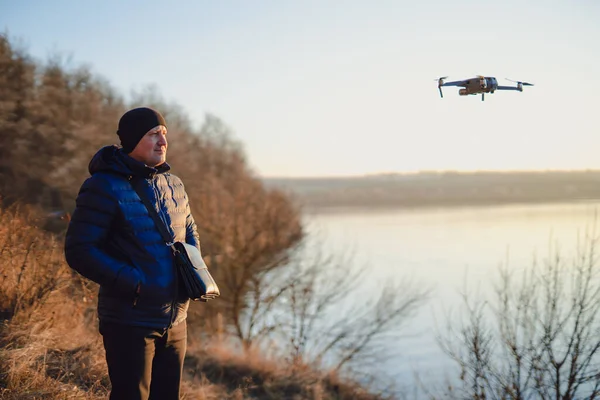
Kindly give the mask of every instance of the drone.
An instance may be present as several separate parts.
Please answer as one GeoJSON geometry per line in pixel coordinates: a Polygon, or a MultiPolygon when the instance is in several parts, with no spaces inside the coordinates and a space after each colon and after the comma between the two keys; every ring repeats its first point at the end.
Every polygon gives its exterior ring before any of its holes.
{"type": "Polygon", "coordinates": [[[459,96],[475,95],[481,93],[481,100],[484,101],[486,92],[492,94],[497,90],[512,90],[522,92],[524,86],[534,86],[533,84],[526,82],[516,81],[506,78],[509,81],[516,83],[518,86],[499,86],[496,77],[491,77],[477,76],[477,77],[459,81],[445,82],[444,80],[449,77],[441,77],[436,79],[440,95],[443,99],[442,86],[458,86],[463,88],[459,90],[459,96]]]}

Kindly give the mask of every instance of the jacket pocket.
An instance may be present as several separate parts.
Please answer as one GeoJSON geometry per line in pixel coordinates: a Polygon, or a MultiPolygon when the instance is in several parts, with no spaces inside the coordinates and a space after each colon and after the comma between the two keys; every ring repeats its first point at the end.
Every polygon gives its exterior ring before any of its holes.
{"type": "Polygon", "coordinates": [[[132,266],[126,265],[120,270],[115,283],[115,288],[118,293],[125,296],[131,298],[135,295],[137,290],[143,283],[143,276],[140,270],[132,266]]]}
{"type": "Polygon", "coordinates": [[[141,291],[141,286],[142,286],[141,282],[139,282],[135,290],[135,292],[133,300],[132,308],[135,308],[137,305],[141,291]]]}

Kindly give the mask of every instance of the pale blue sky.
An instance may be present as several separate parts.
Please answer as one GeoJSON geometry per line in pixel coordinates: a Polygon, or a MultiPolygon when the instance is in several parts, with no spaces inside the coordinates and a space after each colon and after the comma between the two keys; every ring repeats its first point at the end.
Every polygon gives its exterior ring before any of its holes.
{"type": "Polygon", "coordinates": [[[87,64],[124,94],[154,83],[167,100],[178,102],[197,125],[208,111],[222,118],[244,145],[251,167],[261,176],[358,175],[385,172],[425,170],[568,169],[600,168],[600,132],[598,125],[600,90],[600,2],[596,0],[537,0],[309,1],[91,1],[0,0],[0,28],[21,39],[35,58],[44,59],[55,51],[73,56],[73,64],[87,64]],[[478,74],[497,77],[502,85],[506,77],[535,83],[523,92],[497,92],[482,103],[479,96],[458,97],[457,88],[444,88],[444,99],[440,99],[434,78],[448,74],[451,80],[465,79],[478,74]]]}

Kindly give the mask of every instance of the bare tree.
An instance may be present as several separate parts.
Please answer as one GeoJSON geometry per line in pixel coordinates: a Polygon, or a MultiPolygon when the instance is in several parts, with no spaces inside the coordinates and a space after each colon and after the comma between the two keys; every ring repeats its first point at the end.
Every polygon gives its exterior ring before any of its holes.
{"type": "Polygon", "coordinates": [[[390,343],[402,333],[402,329],[428,297],[428,290],[408,280],[397,283],[381,284],[368,278],[368,270],[356,268],[351,261],[351,256],[332,256],[325,254],[320,246],[308,245],[306,240],[293,253],[284,265],[276,269],[257,275],[247,299],[248,311],[242,315],[247,334],[245,338],[256,344],[279,347],[292,365],[311,365],[316,368],[324,368],[339,373],[356,373],[371,370],[392,354],[390,343]]]}
{"type": "Polygon", "coordinates": [[[600,270],[596,253],[598,239],[593,232],[586,235],[572,260],[566,260],[556,251],[540,265],[534,264],[518,274],[504,266],[501,270],[494,297],[489,299],[475,299],[465,296],[465,317],[457,323],[450,323],[448,335],[439,339],[442,346],[461,369],[459,383],[452,388],[453,398],[486,399],[593,399],[600,396],[600,270]]]}

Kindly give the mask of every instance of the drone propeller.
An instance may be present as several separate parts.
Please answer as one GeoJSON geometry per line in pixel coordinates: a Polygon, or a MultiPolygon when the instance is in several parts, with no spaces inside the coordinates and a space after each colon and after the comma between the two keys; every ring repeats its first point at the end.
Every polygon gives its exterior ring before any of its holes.
{"type": "Polygon", "coordinates": [[[504,79],[508,79],[506,80],[516,83],[523,86],[534,86],[534,84],[526,82],[521,81],[517,81],[506,78],[504,79]]]}

